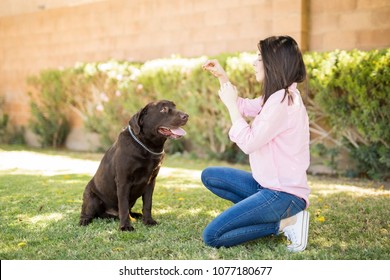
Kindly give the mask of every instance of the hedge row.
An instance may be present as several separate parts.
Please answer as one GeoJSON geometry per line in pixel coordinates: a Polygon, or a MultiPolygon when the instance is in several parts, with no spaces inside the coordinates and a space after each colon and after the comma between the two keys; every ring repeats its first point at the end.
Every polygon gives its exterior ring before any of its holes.
{"type": "MultiPolygon", "coordinates": [[[[202,70],[201,66],[206,57],[188,59],[173,57],[168,59],[151,60],[145,63],[135,63],[124,61],[110,61],[98,63],[81,63],[72,68],[59,70],[46,70],[28,80],[32,87],[31,96],[32,119],[29,125],[41,140],[42,146],[59,146],[63,144],[69,131],[69,110],[76,112],[84,119],[87,128],[101,136],[102,149],[106,149],[115,139],[119,131],[137,111],[150,101],[162,99],[173,100],[179,109],[186,111],[191,116],[186,128],[189,136],[179,141],[169,141],[168,151],[172,153],[185,151],[193,153],[197,156],[206,156],[233,161],[239,161],[247,159],[228,139],[227,134],[230,124],[227,112],[219,100],[217,93],[219,85],[216,79],[202,70]]],[[[325,53],[305,53],[304,58],[309,75],[308,82],[300,86],[310,115],[313,136],[313,152],[322,153],[324,159],[331,158],[330,162],[337,169],[337,151],[344,148],[356,162],[356,175],[367,175],[373,178],[388,178],[390,174],[390,130],[389,71],[390,49],[378,51],[336,51],[325,53]]],[[[250,53],[224,54],[216,57],[224,66],[232,82],[237,86],[241,96],[254,97],[260,93],[260,85],[255,81],[252,64],[256,54],[250,53]]]]}
{"type": "MultiPolygon", "coordinates": [[[[350,51],[336,51],[325,53],[313,53],[305,55],[305,61],[309,75],[308,95],[309,111],[311,115],[311,126],[313,131],[325,136],[324,140],[332,140],[336,148],[346,150],[356,165],[356,169],[350,171],[362,175],[367,175],[372,178],[385,179],[390,177],[390,49],[384,50],[375,50],[367,52],[354,50],[350,51]],[[321,131],[321,123],[332,129],[321,131]]],[[[334,151],[334,147],[330,152],[334,151]]]]}

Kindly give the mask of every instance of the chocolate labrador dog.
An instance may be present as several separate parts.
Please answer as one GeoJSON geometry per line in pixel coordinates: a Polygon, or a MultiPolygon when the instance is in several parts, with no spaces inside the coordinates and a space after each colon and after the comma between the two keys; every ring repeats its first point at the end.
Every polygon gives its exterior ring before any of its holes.
{"type": "Polygon", "coordinates": [[[95,217],[106,218],[120,217],[120,230],[125,231],[135,230],[130,223],[129,215],[133,217],[142,217],[143,223],[147,225],[157,225],[151,214],[153,193],[157,176],[164,156],[164,144],[168,138],[177,139],[185,135],[185,131],[180,127],[186,124],[189,117],[186,113],[176,110],[175,103],[164,100],[158,102],[150,103],[132,117],[129,122],[129,126],[120,133],[116,141],[103,157],[96,173],[87,185],[83,195],[83,201],[80,219],[80,225],[88,225],[95,217]],[[142,214],[132,213],[131,209],[141,195],[143,202],[142,214]]]}

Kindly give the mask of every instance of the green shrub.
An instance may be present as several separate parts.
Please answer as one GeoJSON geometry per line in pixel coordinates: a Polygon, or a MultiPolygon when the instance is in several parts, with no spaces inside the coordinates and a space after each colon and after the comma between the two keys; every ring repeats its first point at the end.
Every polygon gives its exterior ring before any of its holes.
{"type": "Polygon", "coordinates": [[[39,76],[28,79],[28,83],[35,87],[36,91],[29,93],[31,98],[30,104],[32,117],[29,123],[30,127],[35,134],[39,136],[40,142],[42,147],[48,147],[46,146],[57,147],[63,145],[69,132],[70,127],[67,118],[68,107],[67,106],[67,92],[63,81],[66,76],[66,72],[59,70],[46,70],[41,72],[39,76]]]}
{"type": "Polygon", "coordinates": [[[324,53],[313,53],[305,54],[305,60],[309,75],[309,96],[312,101],[310,109],[312,126],[323,124],[331,128],[328,138],[332,137],[333,141],[349,151],[350,156],[354,159],[358,168],[358,173],[367,175],[372,178],[385,179],[390,177],[390,131],[389,127],[390,113],[390,49],[385,50],[363,51],[354,50],[350,51],[336,51],[324,53]]]}
{"type": "Polygon", "coordinates": [[[5,143],[6,134],[8,123],[9,118],[8,114],[7,114],[3,112],[4,101],[0,96],[0,143],[5,143]]]}
{"type": "Polygon", "coordinates": [[[9,120],[9,114],[5,113],[3,108],[5,103],[4,98],[0,97],[0,143],[3,144],[14,144],[23,145],[25,144],[24,135],[24,127],[17,127],[11,124],[9,120]]]}
{"type": "Polygon", "coordinates": [[[85,121],[85,125],[87,129],[100,135],[102,150],[107,149],[115,140],[121,128],[125,126],[130,118],[140,107],[141,103],[134,98],[130,98],[130,94],[134,93],[134,87],[130,77],[137,69],[127,62],[122,63],[111,61],[112,62],[81,64],[77,65],[73,71],[73,83],[68,85],[69,91],[73,93],[69,100],[73,109],[79,113],[85,121]],[[129,102],[129,99],[133,101],[133,103],[129,102]]]}

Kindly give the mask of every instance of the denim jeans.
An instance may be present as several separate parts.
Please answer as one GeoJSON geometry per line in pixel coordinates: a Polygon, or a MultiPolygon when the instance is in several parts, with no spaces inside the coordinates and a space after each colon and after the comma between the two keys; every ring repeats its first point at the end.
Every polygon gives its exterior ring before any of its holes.
{"type": "Polygon", "coordinates": [[[203,239],[206,244],[213,247],[228,247],[273,234],[277,235],[279,232],[280,221],[296,214],[305,209],[306,203],[303,199],[291,194],[279,191],[264,188],[255,180],[250,172],[224,167],[208,167],[202,173],[201,179],[204,185],[212,192],[218,196],[234,203],[234,205],[223,212],[212,221],[204,230],[203,235],[203,239]]]}

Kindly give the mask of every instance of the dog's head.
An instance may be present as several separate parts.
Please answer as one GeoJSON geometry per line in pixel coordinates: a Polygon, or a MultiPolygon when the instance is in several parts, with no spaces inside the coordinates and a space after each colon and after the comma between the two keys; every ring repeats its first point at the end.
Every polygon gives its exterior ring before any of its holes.
{"type": "Polygon", "coordinates": [[[176,106],[173,102],[164,100],[156,102],[150,103],[134,115],[129,122],[129,124],[135,134],[138,135],[141,133],[148,135],[162,136],[166,138],[177,139],[185,135],[187,133],[180,127],[185,125],[189,117],[186,113],[177,110],[176,106]]]}

